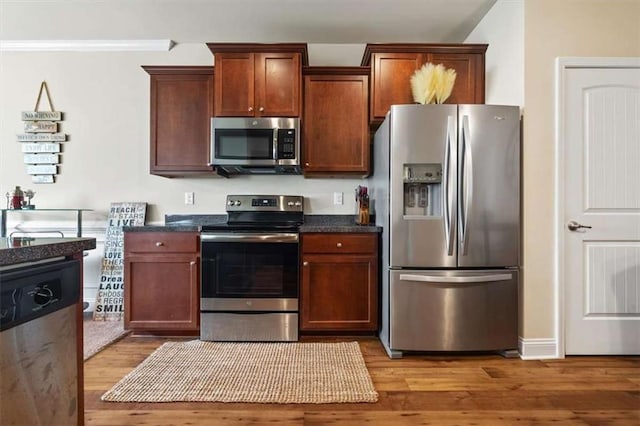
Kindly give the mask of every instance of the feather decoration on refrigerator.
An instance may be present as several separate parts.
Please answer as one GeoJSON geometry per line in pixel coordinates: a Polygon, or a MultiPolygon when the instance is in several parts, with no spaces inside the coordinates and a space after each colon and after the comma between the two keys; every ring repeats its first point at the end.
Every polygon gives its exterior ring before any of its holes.
{"type": "Polygon", "coordinates": [[[441,64],[435,65],[431,63],[426,63],[420,69],[416,70],[410,80],[413,98],[416,103],[427,104],[433,103],[440,104],[445,102],[452,92],[456,77],[455,70],[446,68],[441,64]]]}

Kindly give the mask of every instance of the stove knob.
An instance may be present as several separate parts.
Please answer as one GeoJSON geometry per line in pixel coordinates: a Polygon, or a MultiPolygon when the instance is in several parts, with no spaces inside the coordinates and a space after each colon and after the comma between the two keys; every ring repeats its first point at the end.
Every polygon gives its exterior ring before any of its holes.
{"type": "Polygon", "coordinates": [[[287,206],[291,207],[294,206],[294,202],[292,201],[288,201],[287,204],[287,206]]]}
{"type": "Polygon", "coordinates": [[[234,205],[234,201],[232,200],[228,200],[227,204],[228,206],[232,206],[234,205]]]}
{"type": "Polygon", "coordinates": [[[296,201],[295,204],[296,207],[299,207],[303,204],[299,201],[296,201]]]}
{"type": "Polygon", "coordinates": [[[235,206],[240,206],[242,204],[240,200],[236,200],[235,202],[235,206]]]}

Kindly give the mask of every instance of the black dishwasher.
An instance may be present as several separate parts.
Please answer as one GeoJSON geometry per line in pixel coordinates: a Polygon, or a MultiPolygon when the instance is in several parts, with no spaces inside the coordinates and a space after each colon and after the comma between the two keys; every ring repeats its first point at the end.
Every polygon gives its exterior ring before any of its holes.
{"type": "Polygon", "coordinates": [[[78,414],[78,392],[78,361],[77,338],[77,309],[81,284],[79,260],[66,260],[62,259],[39,264],[19,265],[9,268],[5,267],[0,270],[0,392],[0,409],[3,425],[77,424],[78,414]]]}

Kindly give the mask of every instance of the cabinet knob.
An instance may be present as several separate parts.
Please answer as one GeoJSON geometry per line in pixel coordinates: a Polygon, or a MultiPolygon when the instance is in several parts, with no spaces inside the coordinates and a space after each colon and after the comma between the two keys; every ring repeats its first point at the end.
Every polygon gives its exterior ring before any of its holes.
{"type": "Polygon", "coordinates": [[[155,243],[156,247],[159,247],[164,246],[164,243],[162,242],[157,242],[155,243]]]}
{"type": "Polygon", "coordinates": [[[340,242],[339,242],[335,245],[339,248],[343,247],[342,246],[342,243],[340,242]]]}
{"type": "Polygon", "coordinates": [[[305,162],[305,166],[309,166],[310,164],[311,163],[305,162]]]}
{"type": "Polygon", "coordinates": [[[190,263],[190,267],[191,265],[192,267],[196,265],[196,262],[195,261],[191,261],[190,263]]]}
{"type": "Polygon", "coordinates": [[[261,112],[265,111],[264,110],[264,107],[260,107],[259,110],[261,112]]]}
{"type": "Polygon", "coordinates": [[[308,264],[308,261],[304,261],[303,264],[303,266],[308,266],[309,262],[308,264]]]}
{"type": "Polygon", "coordinates": [[[249,107],[248,110],[250,112],[254,111],[253,110],[253,107],[249,107]]]}

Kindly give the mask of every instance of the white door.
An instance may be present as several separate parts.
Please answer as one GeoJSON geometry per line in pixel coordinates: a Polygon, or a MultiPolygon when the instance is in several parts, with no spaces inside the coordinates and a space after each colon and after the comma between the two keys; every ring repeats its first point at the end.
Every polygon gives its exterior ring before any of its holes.
{"type": "Polygon", "coordinates": [[[565,68],[564,73],[564,108],[560,125],[565,137],[563,146],[564,172],[564,210],[563,237],[565,246],[564,260],[565,354],[640,354],[640,69],[637,61],[635,66],[628,68],[565,68]]]}

